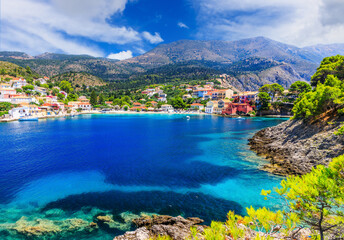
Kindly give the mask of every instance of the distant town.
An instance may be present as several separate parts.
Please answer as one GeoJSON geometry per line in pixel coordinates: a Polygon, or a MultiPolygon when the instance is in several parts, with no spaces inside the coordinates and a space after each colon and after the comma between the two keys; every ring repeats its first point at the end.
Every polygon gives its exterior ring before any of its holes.
{"type": "Polygon", "coordinates": [[[161,85],[150,85],[146,87],[117,98],[104,96],[101,92],[98,96],[95,91],[92,91],[89,97],[77,94],[68,81],[52,82],[49,77],[45,77],[34,79],[29,82],[23,77],[13,77],[7,76],[1,79],[0,84],[0,121],[28,120],[33,120],[41,118],[68,116],[90,113],[140,112],[181,113],[216,114],[216,115],[237,116],[276,115],[291,115],[291,111],[293,102],[301,93],[299,85],[307,85],[311,88],[306,82],[297,82],[292,85],[290,90],[285,90],[282,86],[276,83],[269,85],[265,85],[257,91],[245,91],[241,92],[235,89],[225,88],[221,87],[221,78],[228,77],[224,74],[219,76],[212,81],[206,81],[203,83],[195,85],[189,84],[171,85],[167,84],[161,85]]]}

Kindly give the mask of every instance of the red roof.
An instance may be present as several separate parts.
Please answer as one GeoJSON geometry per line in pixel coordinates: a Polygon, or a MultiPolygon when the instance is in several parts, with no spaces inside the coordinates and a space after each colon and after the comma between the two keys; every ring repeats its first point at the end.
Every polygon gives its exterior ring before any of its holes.
{"type": "Polygon", "coordinates": [[[150,102],[152,103],[156,103],[158,102],[152,101],[150,102]]]}
{"type": "Polygon", "coordinates": [[[134,105],[141,106],[141,103],[136,102],[134,103],[132,104],[134,105]]]}
{"type": "Polygon", "coordinates": [[[45,103],[41,106],[51,106],[53,105],[49,103],[45,103]]]}
{"type": "Polygon", "coordinates": [[[194,104],[191,104],[191,106],[203,106],[203,104],[196,103],[192,103],[194,104]]]}

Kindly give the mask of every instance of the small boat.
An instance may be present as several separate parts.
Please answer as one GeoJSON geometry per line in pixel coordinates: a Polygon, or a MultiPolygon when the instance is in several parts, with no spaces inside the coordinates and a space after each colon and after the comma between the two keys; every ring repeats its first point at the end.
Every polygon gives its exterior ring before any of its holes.
{"type": "Polygon", "coordinates": [[[187,119],[190,119],[190,116],[186,116],[187,119]]]}
{"type": "Polygon", "coordinates": [[[38,118],[36,117],[32,117],[28,116],[30,117],[23,117],[19,118],[19,121],[38,121],[38,118]]]}

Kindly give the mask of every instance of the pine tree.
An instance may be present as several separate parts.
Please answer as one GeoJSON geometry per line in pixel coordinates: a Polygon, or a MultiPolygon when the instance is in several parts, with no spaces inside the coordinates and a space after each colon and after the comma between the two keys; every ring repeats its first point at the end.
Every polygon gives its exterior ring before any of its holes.
{"type": "Polygon", "coordinates": [[[90,100],[90,104],[93,106],[97,105],[97,95],[95,91],[93,90],[91,94],[90,100]]]}

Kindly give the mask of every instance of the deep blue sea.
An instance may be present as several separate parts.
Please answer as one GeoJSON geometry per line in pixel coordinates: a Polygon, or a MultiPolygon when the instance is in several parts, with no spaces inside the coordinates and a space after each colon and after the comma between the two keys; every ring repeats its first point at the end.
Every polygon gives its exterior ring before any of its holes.
{"type": "Polygon", "coordinates": [[[247,118],[235,119],[212,116],[192,115],[188,120],[185,115],[151,114],[120,114],[114,115],[103,114],[99,115],[84,115],[72,118],[47,119],[36,122],[13,122],[0,124],[0,239],[21,239],[17,232],[6,231],[24,215],[29,223],[38,218],[59,221],[71,218],[78,218],[93,222],[98,214],[112,214],[118,223],[119,228],[101,228],[90,233],[65,236],[63,239],[110,239],[131,227],[129,219],[143,213],[151,213],[200,217],[208,222],[212,220],[225,220],[228,211],[233,210],[239,214],[245,214],[245,208],[251,206],[258,207],[263,206],[276,207],[276,203],[265,201],[260,195],[261,189],[271,189],[278,184],[281,179],[259,170],[260,165],[265,161],[250,151],[247,145],[248,138],[261,129],[279,124],[287,119],[265,118],[247,118]]]}

